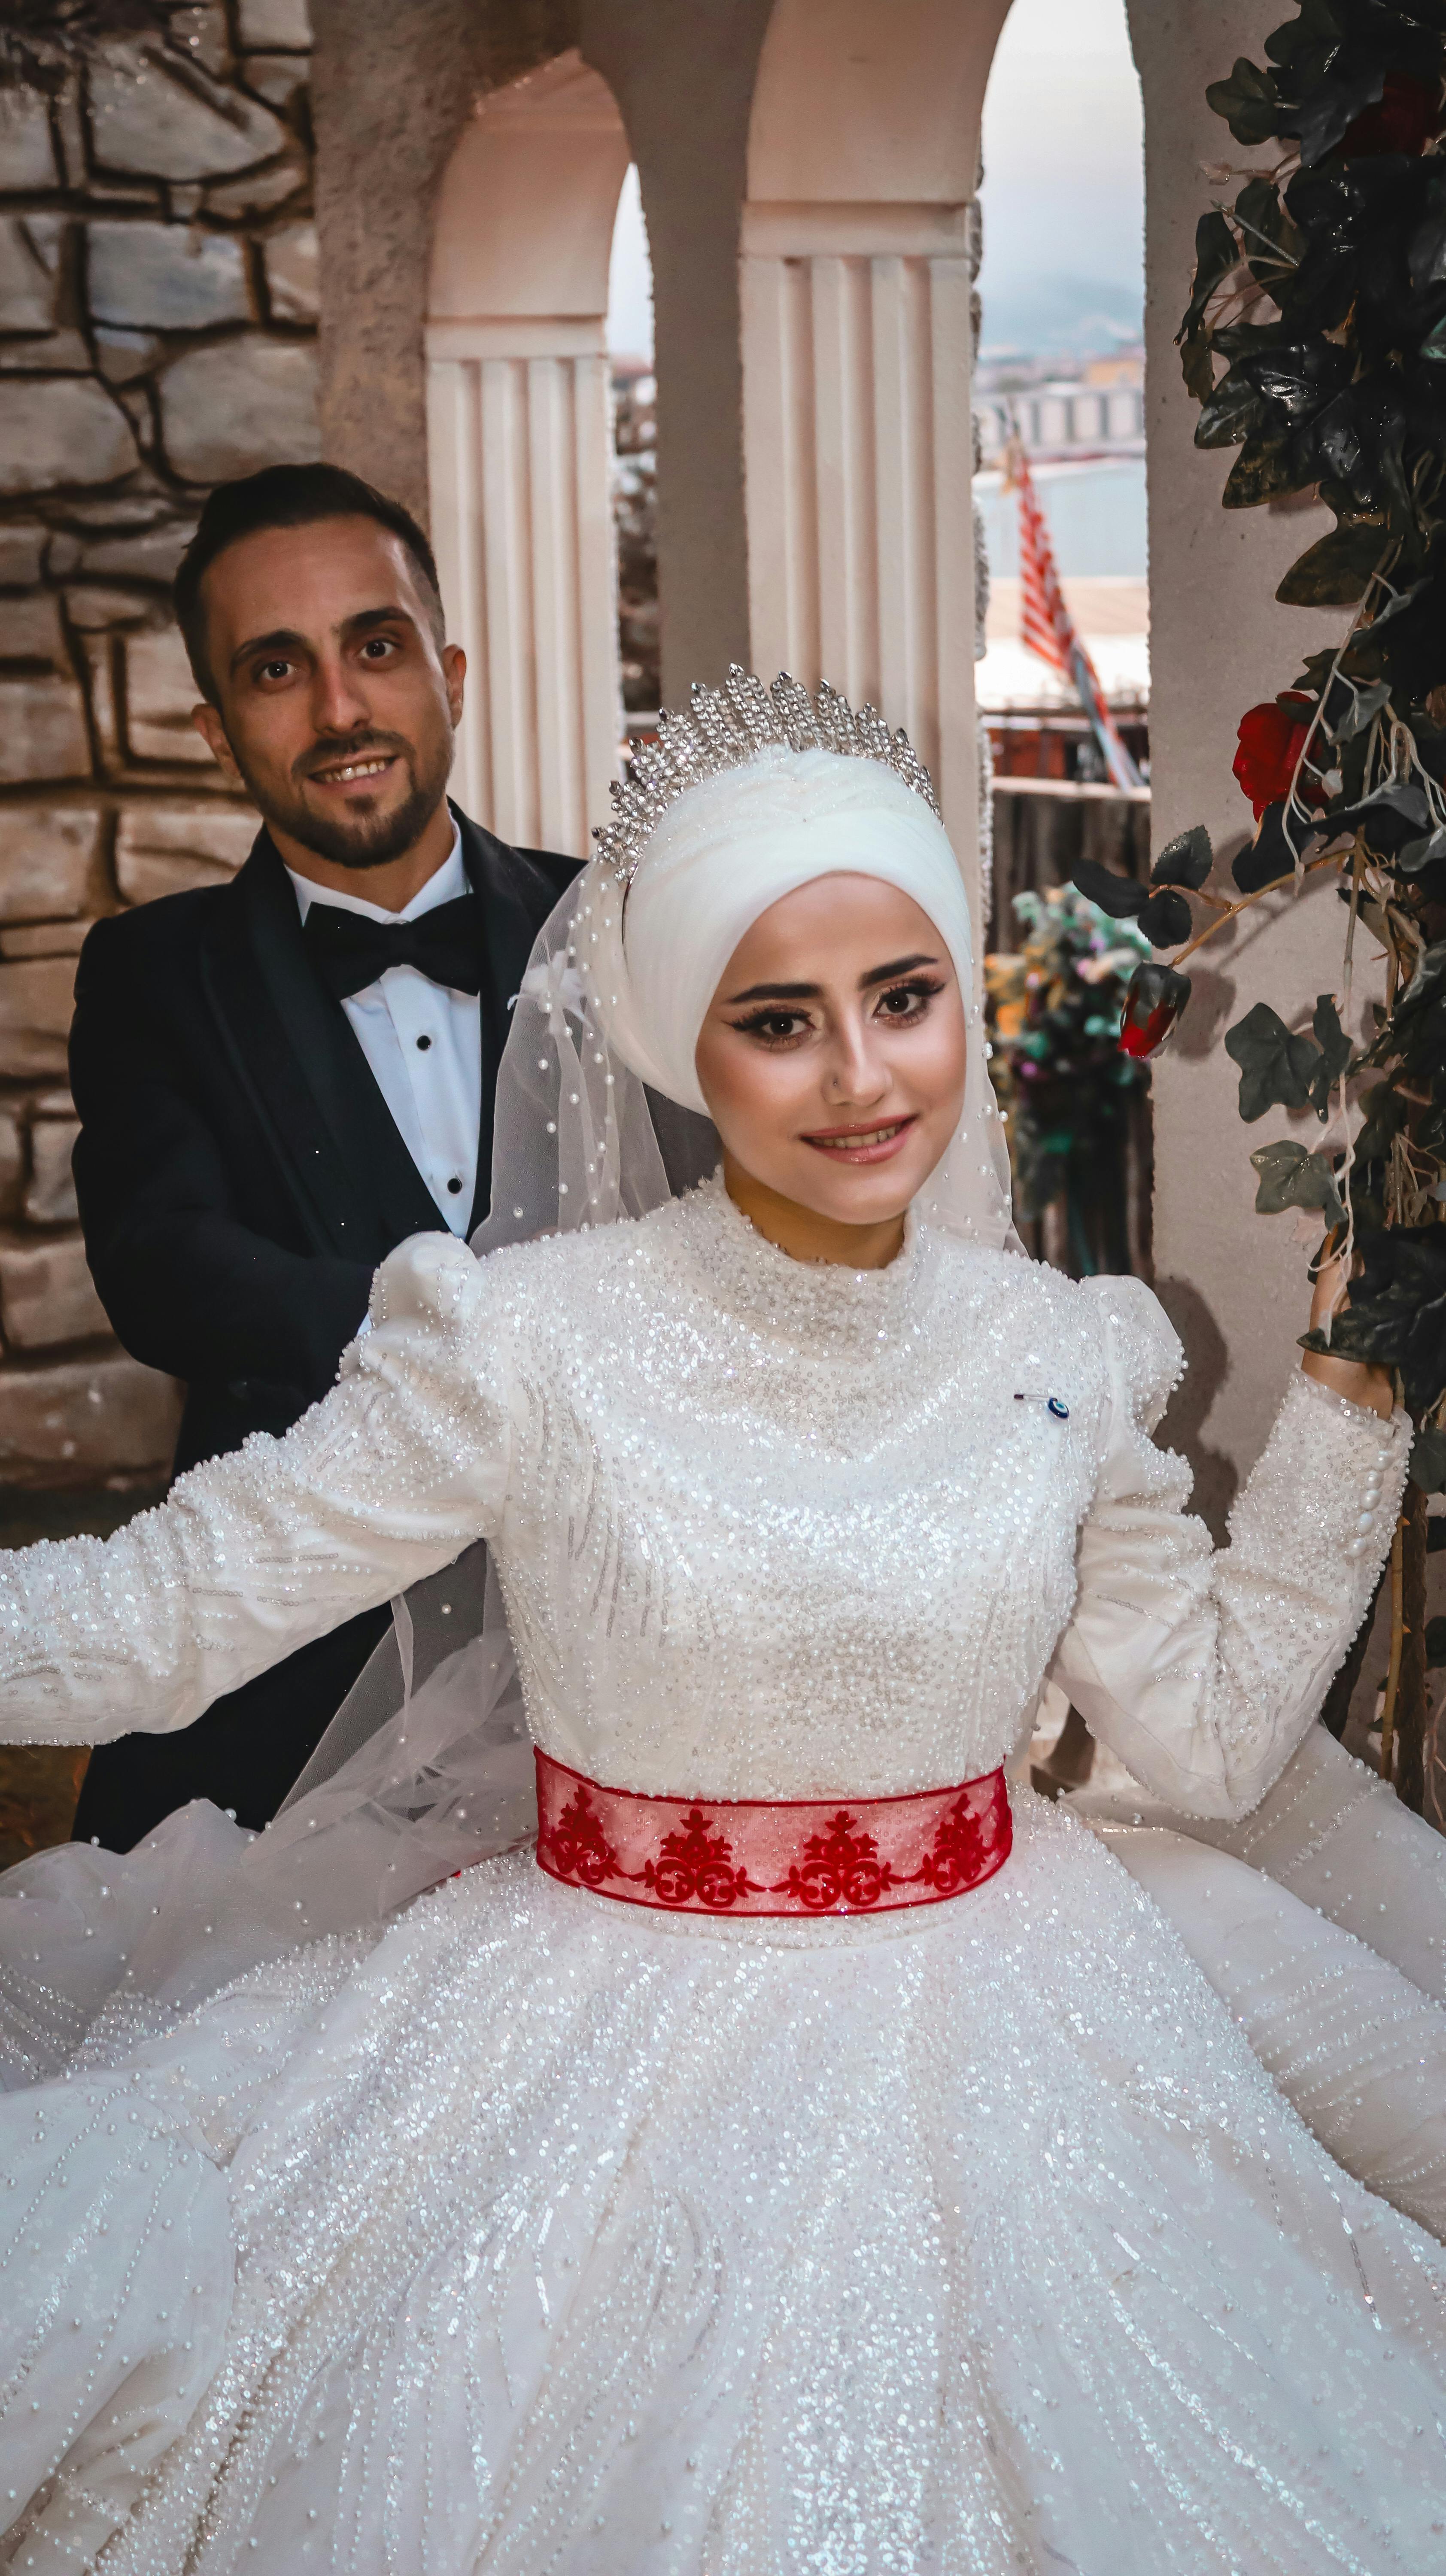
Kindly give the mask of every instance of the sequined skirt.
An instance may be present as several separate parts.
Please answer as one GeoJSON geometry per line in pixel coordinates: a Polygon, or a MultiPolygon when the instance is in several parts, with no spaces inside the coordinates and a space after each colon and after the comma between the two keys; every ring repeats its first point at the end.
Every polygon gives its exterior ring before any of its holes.
{"type": "Polygon", "coordinates": [[[1446,2410],[1439,2248],[1340,2173],[1292,2115],[1157,1909],[1092,1835],[1023,1791],[1010,1864],[959,1904],[773,1919],[621,1906],[513,1855],[470,1869],[413,1905],[377,1941],[312,1943],[59,2082],[0,2103],[0,2494],[20,2516],[0,2561],[34,2575],[194,2576],[1024,2576],[1069,2566],[1116,2576],[1418,2576],[1440,2558],[1446,2472],[1433,2426],[1446,2410]]]}

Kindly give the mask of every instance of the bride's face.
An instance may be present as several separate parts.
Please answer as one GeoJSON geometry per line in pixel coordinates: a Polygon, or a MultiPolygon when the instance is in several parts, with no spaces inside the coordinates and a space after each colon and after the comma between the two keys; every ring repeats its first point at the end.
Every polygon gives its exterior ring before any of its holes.
{"type": "Polygon", "coordinates": [[[961,1116],[966,1064],[965,1006],[945,943],[928,917],[908,895],[878,879],[843,873],[811,881],[765,910],[736,948],[709,1007],[696,1048],[697,1077],[727,1153],[748,1174],[780,1195],[838,1224],[872,1225],[901,1215],[943,1155],[961,1116]]]}

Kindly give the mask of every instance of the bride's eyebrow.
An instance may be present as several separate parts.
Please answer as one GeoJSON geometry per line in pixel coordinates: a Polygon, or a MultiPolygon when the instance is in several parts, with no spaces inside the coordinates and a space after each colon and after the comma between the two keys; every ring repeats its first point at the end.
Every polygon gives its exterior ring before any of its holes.
{"type": "MultiPolygon", "coordinates": [[[[813,982],[760,983],[727,998],[725,1008],[763,1001],[802,1001],[822,998],[823,986],[813,982]]],[[[938,957],[921,952],[887,963],[865,973],[858,980],[858,991],[864,992],[926,966],[938,966],[938,957]]]]}
{"type": "Polygon", "coordinates": [[[938,965],[938,957],[920,952],[880,966],[860,977],[858,990],[865,992],[882,983],[889,982],[924,967],[938,965]]]}
{"type": "Polygon", "coordinates": [[[727,1008],[764,1000],[777,1001],[793,1001],[819,999],[823,988],[816,983],[795,982],[791,983],[764,983],[756,985],[727,998],[727,1008]]]}

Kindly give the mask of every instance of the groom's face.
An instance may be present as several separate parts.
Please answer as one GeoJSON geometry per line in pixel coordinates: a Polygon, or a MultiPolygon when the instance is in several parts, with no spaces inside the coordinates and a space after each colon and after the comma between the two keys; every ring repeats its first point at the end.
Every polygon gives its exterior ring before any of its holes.
{"type": "Polygon", "coordinates": [[[359,515],[257,532],[227,547],[207,569],[202,586],[207,656],[219,703],[196,709],[195,720],[225,772],[249,792],[287,856],[287,843],[348,869],[371,870],[400,858],[414,846],[444,798],[461,708],[465,660],[459,648],[442,643],[439,608],[402,541],[374,520],[359,515]]]}

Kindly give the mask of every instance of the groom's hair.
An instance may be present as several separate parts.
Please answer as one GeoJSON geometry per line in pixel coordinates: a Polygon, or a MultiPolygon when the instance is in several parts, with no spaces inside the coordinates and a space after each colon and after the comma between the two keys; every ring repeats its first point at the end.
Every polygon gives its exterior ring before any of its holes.
{"type": "Polygon", "coordinates": [[[275,465],[215,487],[204,504],[197,530],[178,566],[173,589],[174,606],[197,688],[213,706],[220,702],[206,647],[206,619],[200,591],[205,573],[222,553],[240,539],[272,528],[292,528],[343,517],[368,516],[399,539],[411,558],[428,601],[438,642],[443,640],[445,625],[436,563],[426,535],[405,508],[347,469],[320,462],[275,465]]]}

